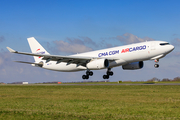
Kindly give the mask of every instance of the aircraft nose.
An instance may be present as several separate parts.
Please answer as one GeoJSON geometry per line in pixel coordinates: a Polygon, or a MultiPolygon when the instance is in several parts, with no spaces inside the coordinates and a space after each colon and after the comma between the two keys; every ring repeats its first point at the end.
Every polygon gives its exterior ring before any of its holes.
{"type": "Polygon", "coordinates": [[[170,46],[172,47],[171,50],[174,50],[175,47],[172,45],[170,46]]]}
{"type": "Polygon", "coordinates": [[[171,44],[169,50],[170,52],[173,51],[175,47],[172,45],[171,44]]]}

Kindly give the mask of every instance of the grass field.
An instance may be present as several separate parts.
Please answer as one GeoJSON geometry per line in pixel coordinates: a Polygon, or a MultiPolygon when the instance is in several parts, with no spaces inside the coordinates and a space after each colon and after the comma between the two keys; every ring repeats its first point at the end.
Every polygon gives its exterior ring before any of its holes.
{"type": "Polygon", "coordinates": [[[18,119],[16,120],[33,119],[68,119],[75,119],[79,120],[84,119],[89,119],[93,120],[100,119],[130,119],[128,120],[137,119],[147,120],[162,119],[166,119],[170,120],[175,119],[180,119],[180,86],[115,86],[111,85],[107,86],[69,86],[50,86],[42,85],[44,86],[22,85],[0,85],[0,119],[6,119],[11,120],[18,119]]]}

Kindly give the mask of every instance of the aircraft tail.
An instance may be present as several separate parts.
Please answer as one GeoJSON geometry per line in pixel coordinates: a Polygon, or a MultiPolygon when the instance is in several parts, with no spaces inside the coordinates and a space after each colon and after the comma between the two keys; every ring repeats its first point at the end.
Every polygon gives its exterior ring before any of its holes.
{"type": "MultiPolygon", "coordinates": [[[[31,49],[32,53],[45,54],[49,54],[39,43],[34,37],[29,37],[31,38],[27,38],[29,45],[31,49]]],[[[35,63],[40,63],[38,62],[42,61],[42,57],[40,57],[34,56],[35,63]]]]}

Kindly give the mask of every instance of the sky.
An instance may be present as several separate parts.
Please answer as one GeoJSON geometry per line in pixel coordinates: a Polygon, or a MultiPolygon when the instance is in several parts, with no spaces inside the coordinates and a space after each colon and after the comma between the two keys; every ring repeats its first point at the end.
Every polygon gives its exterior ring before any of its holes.
{"type": "MultiPolygon", "coordinates": [[[[158,40],[166,41],[175,46],[175,50],[160,60],[158,69],[154,69],[154,61],[144,61],[144,67],[139,70],[122,70],[122,66],[111,69],[115,74],[108,80],[113,81],[123,80],[122,81],[130,80],[135,81],[145,81],[155,77],[160,79],[167,78],[171,79],[180,76],[180,64],[179,60],[180,50],[180,13],[179,0],[75,0],[25,0],[0,0],[0,78],[0,82],[8,83],[22,81],[26,81],[30,83],[47,82],[53,81],[70,82],[83,81],[82,76],[86,71],[78,72],[60,72],[47,70],[31,66],[31,65],[17,63],[12,61],[25,61],[34,62],[34,57],[14,54],[9,52],[6,48],[8,46],[16,50],[26,52],[31,52],[27,40],[28,37],[35,37],[49,53],[57,55],[68,55],[107,48],[145,41],[158,40]]],[[[94,71],[94,75],[88,80],[95,81],[99,81],[104,79],[102,77],[106,72],[105,68],[104,70],[94,71]]]]}

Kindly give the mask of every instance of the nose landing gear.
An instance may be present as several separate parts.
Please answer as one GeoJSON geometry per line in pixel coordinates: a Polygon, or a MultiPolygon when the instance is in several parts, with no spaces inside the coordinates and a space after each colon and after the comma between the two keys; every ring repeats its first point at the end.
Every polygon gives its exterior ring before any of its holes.
{"type": "Polygon", "coordinates": [[[159,64],[157,64],[159,61],[157,58],[155,61],[157,63],[153,66],[156,68],[160,67],[159,66],[159,64]]]}

